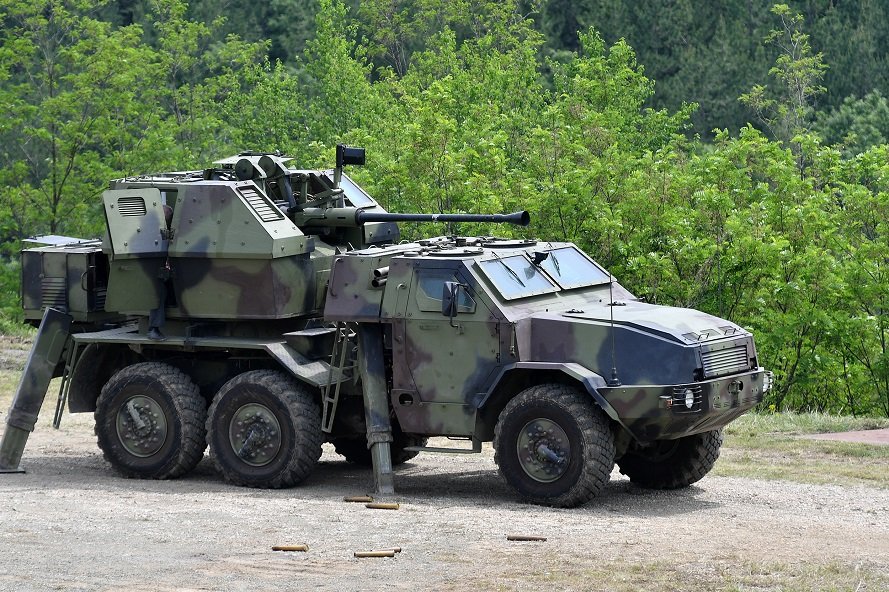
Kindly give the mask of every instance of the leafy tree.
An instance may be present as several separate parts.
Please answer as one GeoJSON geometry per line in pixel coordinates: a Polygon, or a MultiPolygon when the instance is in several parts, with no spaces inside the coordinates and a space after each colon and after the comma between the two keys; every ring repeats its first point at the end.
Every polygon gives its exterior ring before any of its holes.
{"type": "Polygon", "coordinates": [[[319,12],[316,16],[315,37],[308,42],[303,60],[304,70],[308,78],[307,106],[301,122],[307,130],[306,140],[332,146],[341,140],[346,132],[365,123],[364,114],[374,107],[375,95],[370,82],[372,67],[366,60],[366,52],[356,39],[357,27],[348,17],[348,7],[339,0],[321,0],[319,12]]]}
{"type": "Polygon", "coordinates": [[[801,150],[797,135],[807,132],[814,115],[812,104],[816,96],[826,91],[820,84],[826,69],[822,53],[813,53],[808,35],[802,31],[803,16],[792,12],[786,4],[776,4],[771,11],[780,18],[780,28],[772,30],[765,39],[766,43],[775,44],[781,51],[769,74],[777,79],[777,85],[771,88],[760,84],[754,85],[751,91],[741,96],[740,100],[754,110],[757,117],[775,138],[791,144],[799,156],[801,150]]]}
{"type": "Polygon", "coordinates": [[[845,299],[849,306],[849,316],[842,335],[842,353],[847,356],[847,366],[854,370],[856,365],[864,376],[852,384],[857,387],[856,397],[850,396],[848,410],[852,412],[870,411],[869,403],[879,408],[883,414],[889,415],[889,183],[889,147],[884,145],[870,149],[853,160],[839,164],[837,194],[842,208],[839,229],[845,236],[845,256],[847,280],[845,299]]]}
{"type": "Polygon", "coordinates": [[[209,23],[190,20],[187,15],[187,5],[184,0],[153,0],[151,14],[156,17],[153,27],[157,36],[157,59],[160,75],[157,79],[157,93],[155,98],[165,116],[159,124],[146,130],[150,146],[145,151],[154,161],[153,166],[177,168],[198,166],[220,156],[220,151],[232,152],[236,150],[232,143],[232,129],[243,123],[224,120],[219,106],[231,94],[241,89],[241,71],[261,60],[266,45],[247,43],[231,35],[220,43],[213,35],[225,22],[221,16],[209,23]]]}
{"type": "Polygon", "coordinates": [[[110,152],[120,152],[138,143],[138,134],[157,111],[145,104],[141,81],[152,78],[152,52],[140,44],[141,30],[136,26],[115,29],[89,15],[102,3],[95,0],[80,0],[76,2],[2,0],[3,24],[0,42],[0,99],[5,115],[0,124],[0,177],[5,187],[2,214],[13,222],[6,238],[18,238],[34,232],[96,233],[98,227],[88,214],[95,214],[94,199],[112,170],[104,156],[110,152]]]}
{"type": "Polygon", "coordinates": [[[826,143],[832,145],[841,145],[845,157],[852,157],[874,146],[885,144],[889,138],[889,102],[877,89],[858,99],[851,96],[846,98],[840,107],[827,112],[819,112],[815,129],[823,138],[826,143]]]}

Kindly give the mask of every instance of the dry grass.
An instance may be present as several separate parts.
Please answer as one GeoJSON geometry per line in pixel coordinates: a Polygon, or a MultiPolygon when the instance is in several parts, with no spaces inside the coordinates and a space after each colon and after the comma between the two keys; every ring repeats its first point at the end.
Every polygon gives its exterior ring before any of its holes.
{"type": "Polygon", "coordinates": [[[832,483],[841,484],[859,484],[889,488],[889,446],[846,442],[813,440],[799,437],[807,434],[889,427],[889,420],[878,418],[854,418],[815,414],[751,414],[743,417],[726,428],[726,438],[721,457],[712,474],[765,479],[776,479],[818,484],[832,483]]]}

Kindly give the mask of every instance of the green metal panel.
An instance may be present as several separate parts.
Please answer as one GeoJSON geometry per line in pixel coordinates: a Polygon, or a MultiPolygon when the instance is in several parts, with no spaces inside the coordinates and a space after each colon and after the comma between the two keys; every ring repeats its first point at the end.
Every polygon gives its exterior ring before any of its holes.
{"type": "Polygon", "coordinates": [[[110,190],[103,192],[103,200],[113,256],[115,260],[158,255],[167,251],[168,242],[160,231],[166,229],[163,207],[160,191],[154,188],[140,188],[136,189],[110,190]]]}
{"type": "Polygon", "coordinates": [[[166,258],[155,258],[113,260],[110,265],[109,280],[106,303],[106,310],[128,314],[146,314],[160,303],[162,284],[159,278],[159,274],[164,265],[166,258]]]}
{"type": "Polygon", "coordinates": [[[272,259],[311,252],[314,247],[313,240],[302,233],[259,189],[252,181],[240,182],[227,182],[208,181],[194,183],[179,189],[173,215],[172,227],[174,234],[169,251],[170,257],[185,258],[199,257],[221,259],[229,258],[272,259]]]}

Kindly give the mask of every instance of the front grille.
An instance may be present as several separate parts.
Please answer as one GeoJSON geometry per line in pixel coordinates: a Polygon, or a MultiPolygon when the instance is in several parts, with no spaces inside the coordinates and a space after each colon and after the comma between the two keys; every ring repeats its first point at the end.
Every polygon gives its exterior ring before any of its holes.
{"type": "Polygon", "coordinates": [[[751,367],[746,343],[727,348],[702,352],[703,371],[705,378],[710,378],[727,375],[747,370],[751,367]]]}
{"type": "Polygon", "coordinates": [[[42,307],[54,307],[67,310],[67,292],[66,279],[57,277],[44,277],[42,281],[41,290],[42,307]]]}
{"type": "Polygon", "coordinates": [[[263,222],[270,222],[284,219],[283,214],[261,194],[249,187],[243,187],[238,190],[246,201],[257,214],[263,222]]]}
{"type": "Polygon", "coordinates": [[[670,406],[674,414],[693,413],[699,412],[702,408],[703,396],[702,386],[698,385],[691,385],[687,386],[675,386],[672,390],[672,398],[670,406]],[[692,404],[690,408],[687,404],[688,394],[687,390],[691,392],[691,396],[692,404]]]}

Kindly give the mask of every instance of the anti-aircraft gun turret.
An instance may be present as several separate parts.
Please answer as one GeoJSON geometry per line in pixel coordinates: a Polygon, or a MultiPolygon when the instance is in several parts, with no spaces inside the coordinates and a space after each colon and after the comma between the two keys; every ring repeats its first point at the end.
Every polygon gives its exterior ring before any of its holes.
{"type": "Polygon", "coordinates": [[[732,322],[697,311],[642,303],[573,243],[485,237],[441,236],[409,242],[400,241],[399,221],[529,223],[526,211],[508,215],[392,214],[343,173],[344,166],[364,163],[364,150],[339,146],[333,170],[297,170],[280,154],[243,153],[200,171],[163,173],[115,180],[102,196],[107,232],[103,241],[64,241],[23,251],[23,304],[27,320],[43,319],[0,443],[0,470],[16,471],[52,376],[62,377],[54,424],[58,426],[63,410],[94,413],[99,447],[118,472],[140,478],[172,478],[185,474],[203,459],[205,448],[227,482],[256,487],[288,487],[310,475],[327,440],[350,462],[373,466],[377,493],[394,493],[393,467],[425,451],[448,453],[480,452],[483,442],[493,442],[498,469],[523,499],[558,507],[582,504],[602,491],[615,464],[639,486],[655,488],[684,487],[706,476],[719,454],[722,427],[761,400],[771,385],[771,374],[760,367],[752,335],[732,322]],[[468,442],[468,448],[431,448],[426,439],[437,435],[468,442]]]}
{"type": "MultiPolygon", "coordinates": [[[[23,250],[22,301],[27,322],[44,322],[18,392],[0,455],[0,469],[16,470],[27,435],[31,431],[51,377],[63,377],[54,424],[58,427],[65,403],[74,412],[95,411],[100,433],[104,420],[119,435],[122,422],[145,427],[138,414],[129,410],[116,419],[106,420],[100,394],[117,373],[139,363],[160,363],[183,374],[201,390],[205,410],[217,389],[246,368],[284,368],[297,380],[315,389],[346,380],[343,371],[329,372],[327,361],[336,333],[322,318],[332,261],[339,253],[395,243],[400,240],[398,221],[499,222],[528,225],[529,215],[391,214],[342,171],[346,165],[364,165],[365,150],[339,145],[336,151],[336,166],[331,170],[292,169],[288,158],[276,153],[247,152],[218,161],[209,169],[144,175],[113,180],[102,198],[107,229],[102,241],[52,237],[49,245],[23,250]]],[[[143,444],[128,446],[126,437],[100,434],[100,444],[115,467],[136,476],[174,476],[182,467],[168,469],[155,462],[148,471],[138,468],[148,456],[143,444]]],[[[141,442],[145,439],[133,432],[132,441],[141,442]]],[[[145,413],[156,409],[146,402],[145,413]]],[[[193,450],[184,456],[199,458],[193,450]]]]}

